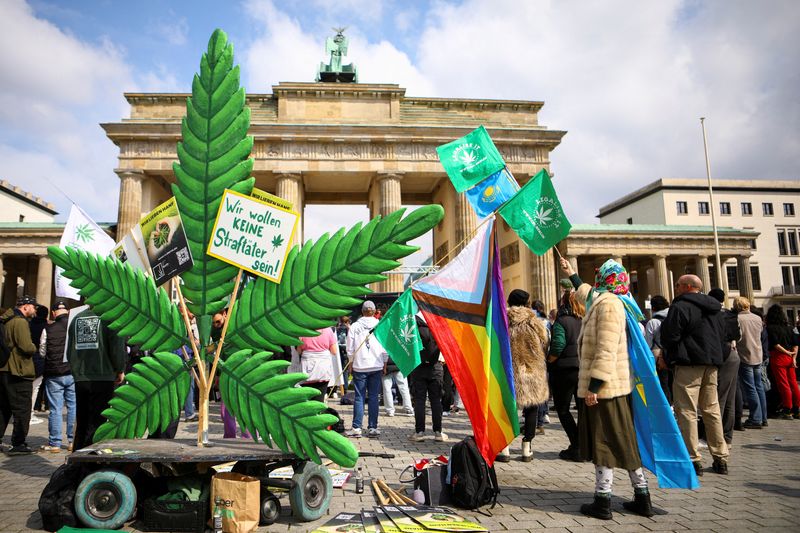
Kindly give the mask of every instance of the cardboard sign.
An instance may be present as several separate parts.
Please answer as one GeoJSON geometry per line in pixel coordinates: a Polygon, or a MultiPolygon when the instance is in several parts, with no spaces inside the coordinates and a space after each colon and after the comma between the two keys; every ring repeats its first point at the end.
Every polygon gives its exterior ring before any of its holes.
{"type": "Polygon", "coordinates": [[[131,229],[116,245],[111,252],[113,256],[122,263],[126,263],[135,270],[141,270],[146,276],[150,276],[150,270],[146,263],[145,254],[144,249],[140,242],[137,242],[136,232],[131,229]]]}
{"type": "Polygon", "coordinates": [[[191,269],[193,265],[193,261],[175,198],[173,197],[160,205],[140,220],[139,224],[133,228],[135,237],[143,245],[146,257],[156,285],[161,285],[173,277],[191,269]]]}
{"type": "Polygon", "coordinates": [[[290,249],[299,215],[287,209],[226,189],[223,195],[208,248],[207,254],[279,284],[285,265],[285,261],[290,249]]]}

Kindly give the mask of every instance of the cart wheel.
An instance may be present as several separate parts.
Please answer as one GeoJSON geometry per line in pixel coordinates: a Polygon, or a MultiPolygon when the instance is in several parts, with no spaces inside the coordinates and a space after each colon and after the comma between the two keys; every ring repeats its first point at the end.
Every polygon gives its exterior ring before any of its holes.
{"type": "Polygon", "coordinates": [[[280,515],[281,511],[281,506],[277,497],[271,492],[267,491],[261,502],[260,513],[260,525],[272,525],[280,515]]]}
{"type": "Polygon", "coordinates": [[[98,529],[118,529],[134,514],[137,499],[136,490],[130,478],[120,472],[113,470],[102,470],[93,473],[84,478],[77,489],[74,504],[76,513],[81,522],[88,527],[98,529]]]}
{"type": "Polygon", "coordinates": [[[296,485],[290,490],[289,499],[293,515],[303,521],[313,521],[324,515],[328,508],[332,497],[332,481],[329,471],[322,466],[309,462],[304,462],[296,471],[292,479],[296,485]]]}

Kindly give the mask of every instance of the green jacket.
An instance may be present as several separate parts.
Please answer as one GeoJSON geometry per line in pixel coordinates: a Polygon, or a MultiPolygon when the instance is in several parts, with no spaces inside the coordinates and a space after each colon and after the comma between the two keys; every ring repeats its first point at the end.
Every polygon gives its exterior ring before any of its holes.
{"type": "Polygon", "coordinates": [[[36,346],[32,341],[28,320],[12,308],[5,312],[0,319],[4,323],[5,333],[5,342],[11,352],[8,362],[0,370],[22,378],[33,380],[35,376],[33,357],[37,350],[36,346]]]}
{"type": "Polygon", "coordinates": [[[90,308],[81,312],[72,319],[68,329],[68,338],[67,357],[75,381],[114,381],[119,373],[124,371],[127,360],[127,353],[124,341],[108,328],[108,324],[101,320],[90,308]]]}

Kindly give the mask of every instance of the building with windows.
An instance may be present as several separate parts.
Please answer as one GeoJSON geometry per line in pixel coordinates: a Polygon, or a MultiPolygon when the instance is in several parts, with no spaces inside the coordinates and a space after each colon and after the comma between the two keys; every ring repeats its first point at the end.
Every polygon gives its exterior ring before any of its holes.
{"type": "MultiPolygon", "coordinates": [[[[710,202],[707,179],[659,179],[601,208],[598,216],[602,224],[621,224],[625,225],[656,224],[670,226],[711,226],[711,212],[713,208],[718,227],[742,230],[741,236],[749,232],[749,255],[735,256],[723,249],[720,257],[724,266],[723,288],[730,297],[749,292],[748,283],[752,285],[753,298],[757,307],[779,303],[785,306],[792,321],[800,314],[800,218],[795,214],[800,205],[800,180],[714,180],[714,206],[710,202]]],[[[711,287],[717,286],[713,250],[709,263],[711,287]]]]}

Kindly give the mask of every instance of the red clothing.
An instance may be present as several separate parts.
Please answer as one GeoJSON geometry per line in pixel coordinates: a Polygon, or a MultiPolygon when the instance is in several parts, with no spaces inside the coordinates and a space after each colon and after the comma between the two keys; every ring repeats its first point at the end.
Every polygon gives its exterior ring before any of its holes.
{"type": "Polygon", "coordinates": [[[797,383],[796,370],[792,365],[794,361],[792,357],[773,349],[771,353],[770,364],[771,370],[776,382],[776,386],[781,400],[781,404],[784,409],[796,409],[800,408],[800,388],[797,383]]]}

